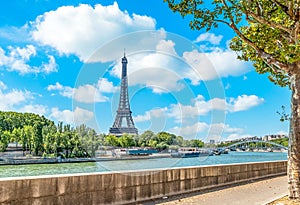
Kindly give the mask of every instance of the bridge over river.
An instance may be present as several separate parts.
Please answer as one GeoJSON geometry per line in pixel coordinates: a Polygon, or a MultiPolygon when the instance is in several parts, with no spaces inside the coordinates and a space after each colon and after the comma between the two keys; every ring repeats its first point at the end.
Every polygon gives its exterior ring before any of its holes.
{"type": "Polygon", "coordinates": [[[254,148],[262,149],[265,148],[265,147],[261,145],[266,144],[273,145],[273,147],[276,147],[280,149],[287,150],[289,148],[282,145],[271,141],[255,140],[244,140],[246,141],[241,141],[228,146],[219,148],[218,151],[220,153],[224,152],[225,150],[239,147],[243,147],[240,145],[246,145],[247,148],[249,148],[250,143],[255,143],[258,145],[254,148]],[[260,147],[259,145],[260,143],[260,147]]]}

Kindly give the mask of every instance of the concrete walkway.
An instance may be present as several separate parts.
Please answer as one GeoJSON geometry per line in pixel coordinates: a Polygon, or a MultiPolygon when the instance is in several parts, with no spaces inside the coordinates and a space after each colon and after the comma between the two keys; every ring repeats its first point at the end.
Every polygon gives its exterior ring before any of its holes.
{"type": "Polygon", "coordinates": [[[231,187],[209,191],[203,192],[199,192],[177,196],[172,197],[151,202],[144,203],[144,205],[162,204],[167,205],[175,204],[182,205],[263,205],[283,196],[288,194],[287,182],[287,178],[288,177],[284,176],[263,180],[231,187]]]}

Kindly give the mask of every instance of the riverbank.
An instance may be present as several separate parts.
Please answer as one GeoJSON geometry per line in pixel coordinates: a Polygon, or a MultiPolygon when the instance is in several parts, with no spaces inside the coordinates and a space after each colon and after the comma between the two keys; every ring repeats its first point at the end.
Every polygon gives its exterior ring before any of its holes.
{"type": "MultiPolygon", "coordinates": [[[[112,154],[108,154],[99,156],[95,158],[69,158],[65,159],[61,158],[53,158],[35,157],[21,156],[23,155],[15,156],[11,155],[6,157],[0,156],[0,165],[14,165],[47,164],[72,163],[91,162],[103,162],[116,161],[139,160],[146,160],[157,159],[172,158],[170,153],[156,153],[148,155],[120,155],[112,156],[112,154]]],[[[248,152],[229,152],[229,154],[221,155],[223,156],[217,155],[211,156],[201,156],[193,158],[202,161],[211,158],[217,159],[218,158],[222,158],[228,156],[228,157],[233,156],[238,156],[240,155],[248,158],[254,156],[261,158],[261,156],[271,156],[270,160],[282,160],[287,159],[282,157],[276,158],[271,158],[272,155],[276,156],[279,155],[286,156],[286,153],[282,152],[248,152]]],[[[241,161],[238,159],[234,159],[233,163],[238,163],[241,161]]],[[[173,158],[174,160],[180,160],[180,158],[173,158]]],[[[245,162],[253,162],[246,159],[245,162]]],[[[260,161],[268,160],[267,158],[262,160],[257,160],[260,161]]],[[[225,162],[220,162],[223,163],[225,162]]]]}
{"type": "Polygon", "coordinates": [[[5,158],[0,160],[0,165],[15,165],[36,164],[45,164],[66,163],[70,163],[91,162],[97,162],[108,161],[129,160],[135,160],[148,159],[167,158],[171,158],[170,154],[166,153],[157,153],[159,154],[147,155],[131,155],[119,157],[106,156],[102,157],[94,158],[69,158],[65,159],[59,158],[45,158],[39,157],[41,158],[34,157],[36,158],[25,157],[5,158]]]}
{"type": "Polygon", "coordinates": [[[94,162],[97,160],[90,158],[71,158],[67,159],[53,158],[5,158],[7,159],[3,159],[0,161],[0,165],[17,165],[36,164],[47,164],[64,163],[71,163],[90,162],[94,162]]]}

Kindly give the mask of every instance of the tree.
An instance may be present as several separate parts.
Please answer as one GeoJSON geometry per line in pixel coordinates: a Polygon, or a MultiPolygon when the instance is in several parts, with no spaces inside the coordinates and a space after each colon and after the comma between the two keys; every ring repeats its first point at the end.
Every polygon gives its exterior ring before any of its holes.
{"type": "Polygon", "coordinates": [[[174,139],[173,145],[175,145],[182,146],[183,142],[184,141],[182,136],[176,136],[175,141],[174,139]]]}
{"type": "Polygon", "coordinates": [[[149,130],[146,131],[139,136],[138,145],[143,147],[147,146],[151,146],[149,144],[150,140],[152,140],[156,138],[156,135],[154,134],[155,133],[149,130]]]}
{"type": "Polygon", "coordinates": [[[0,129],[0,152],[1,152],[5,151],[8,146],[9,141],[11,137],[11,133],[8,131],[1,132],[3,131],[0,129]]]}
{"type": "Polygon", "coordinates": [[[289,86],[292,94],[291,99],[291,108],[292,114],[290,124],[290,131],[289,158],[288,163],[289,197],[300,199],[300,114],[300,45],[299,41],[300,21],[300,4],[299,0],[212,0],[210,5],[205,4],[203,0],[165,0],[173,12],[179,12],[183,17],[191,14],[190,28],[198,30],[205,28],[208,32],[211,28],[216,28],[221,24],[226,25],[234,31],[237,36],[232,39],[230,47],[239,53],[238,59],[248,61],[252,61],[255,68],[258,73],[268,73],[271,81],[281,86],[289,86]]]}
{"type": "Polygon", "coordinates": [[[56,146],[55,135],[57,131],[56,126],[54,125],[50,125],[48,126],[44,126],[42,130],[43,141],[43,145],[45,153],[48,154],[56,154],[56,146]]]}
{"type": "Polygon", "coordinates": [[[88,152],[90,156],[95,157],[96,150],[103,144],[103,140],[101,135],[98,136],[95,130],[88,128],[84,125],[79,127],[81,131],[79,133],[81,139],[80,140],[81,144],[85,150],[86,151],[88,152]]]}
{"type": "Polygon", "coordinates": [[[33,130],[33,127],[28,125],[25,125],[23,129],[21,129],[21,133],[23,130],[23,136],[22,134],[23,140],[21,141],[23,141],[22,145],[23,145],[22,147],[26,146],[25,147],[25,151],[28,147],[30,153],[30,155],[33,150],[34,150],[34,146],[36,138],[33,130]]]}
{"type": "Polygon", "coordinates": [[[25,152],[28,144],[28,140],[26,136],[25,135],[24,130],[20,128],[14,128],[14,130],[12,132],[12,141],[19,142],[23,145],[22,146],[23,155],[25,155],[25,152]]]}
{"type": "Polygon", "coordinates": [[[182,145],[184,147],[190,147],[191,145],[191,141],[189,140],[183,140],[182,145]]]}
{"type": "Polygon", "coordinates": [[[200,141],[202,140],[193,139],[195,140],[191,140],[191,146],[194,147],[202,148],[204,146],[204,142],[200,141]]]}
{"type": "Polygon", "coordinates": [[[116,147],[119,146],[118,138],[116,136],[112,135],[107,135],[105,138],[105,144],[108,145],[116,147]]]}
{"type": "Polygon", "coordinates": [[[126,148],[133,146],[134,146],[135,143],[134,142],[133,136],[130,135],[126,133],[124,134],[120,137],[119,136],[118,141],[121,147],[126,148]]]}
{"type": "Polygon", "coordinates": [[[176,136],[173,134],[172,134],[165,132],[159,132],[158,134],[157,132],[157,137],[158,143],[159,143],[163,142],[168,145],[172,145],[174,140],[175,140],[176,136]]]}

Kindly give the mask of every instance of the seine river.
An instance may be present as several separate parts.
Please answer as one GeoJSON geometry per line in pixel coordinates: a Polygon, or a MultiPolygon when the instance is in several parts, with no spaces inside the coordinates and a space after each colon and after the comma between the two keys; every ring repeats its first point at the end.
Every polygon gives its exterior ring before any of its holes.
{"type": "Polygon", "coordinates": [[[229,152],[229,154],[224,154],[217,156],[202,157],[192,158],[159,158],[153,159],[131,160],[105,161],[98,162],[76,163],[45,164],[21,165],[4,165],[0,166],[0,177],[30,176],[45,175],[59,174],[82,173],[98,172],[111,171],[134,170],[177,167],[198,166],[225,164],[252,162],[274,161],[283,160],[287,160],[287,153],[269,152],[229,152]]]}

